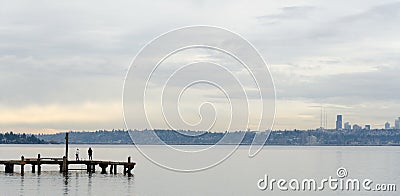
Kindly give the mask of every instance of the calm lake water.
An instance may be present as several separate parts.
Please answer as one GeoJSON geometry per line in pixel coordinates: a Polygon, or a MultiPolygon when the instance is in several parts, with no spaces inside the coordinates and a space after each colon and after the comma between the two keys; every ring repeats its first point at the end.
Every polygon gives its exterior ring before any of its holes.
{"type": "MultiPolygon", "coordinates": [[[[4,174],[4,165],[0,165],[0,195],[315,195],[400,195],[400,147],[296,147],[266,146],[255,158],[247,158],[248,146],[242,146],[228,159],[221,164],[204,171],[192,173],[184,173],[167,170],[152,163],[139,153],[133,145],[91,145],[94,151],[94,159],[121,161],[126,161],[128,156],[131,156],[133,161],[137,162],[133,178],[122,175],[120,166],[118,175],[100,174],[96,167],[96,173],[90,175],[83,171],[71,171],[68,176],[64,176],[58,172],[58,166],[43,166],[41,175],[29,173],[31,166],[25,166],[25,176],[19,176],[19,166],[15,166],[16,174],[4,174]],[[313,178],[319,181],[330,176],[337,177],[336,170],[341,167],[347,168],[349,178],[371,179],[376,183],[397,185],[397,192],[355,191],[332,191],[328,189],[321,191],[281,191],[277,189],[261,191],[257,186],[258,180],[266,174],[271,178],[280,179],[296,179],[313,178]]],[[[36,157],[39,152],[42,157],[61,157],[64,152],[64,145],[0,145],[0,159],[19,159],[21,155],[28,157],[36,157]]],[[[74,149],[80,148],[82,158],[87,159],[86,151],[89,145],[70,145],[70,159],[74,159],[74,149]]],[[[162,153],[158,146],[147,146],[149,151],[162,153]]],[[[200,149],[205,147],[197,146],[185,146],[180,148],[200,149]]],[[[228,146],[218,146],[217,150],[223,151],[228,146]]]]}

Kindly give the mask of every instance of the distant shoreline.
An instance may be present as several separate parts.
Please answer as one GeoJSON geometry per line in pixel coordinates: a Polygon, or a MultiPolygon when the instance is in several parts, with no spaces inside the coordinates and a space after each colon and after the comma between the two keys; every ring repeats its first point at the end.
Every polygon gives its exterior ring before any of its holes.
{"type": "MultiPolygon", "coordinates": [[[[260,132],[250,131],[239,131],[220,133],[222,132],[203,132],[183,130],[178,131],[172,130],[149,130],[137,131],[115,130],[111,131],[101,130],[94,132],[69,132],[69,143],[80,144],[130,144],[134,143],[142,145],[161,145],[165,143],[169,145],[213,145],[218,143],[221,145],[236,145],[240,142],[240,145],[262,145],[265,143],[266,146],[274,145],[281,146],[400,146],[400,130],[386,130],[311,130],[301,131],[297,130],[283,131],[260,132]],[[267,142],[256,137],[257,133],[268,137],[267,142]]],[[[37,135],[38,138],[53,143],[65,143],[65,133],[58,133],[56,134],[37,135]]]]}
{"type": "MultiPolygon", "coordinates": [[[[298,147],[399,147],[400,145],[396,144],[397,145],[287,145],[271,144],[267,144],[263,146],[277,146],[298,147]]],[[[125,144],[105,143],[69,143],[69,145],[104,145],[127,146],[136,146],[133,144],[125,144]]],[[[38,143],[37,144],[25,143],[14,143],[12,144],[0,144],[0,146],[3,145],[65,145],[65,143],[57,143],[59,144],[51,143],[42,144],[38,143]]],[[[211,146],[215,144],[213,144],[174,144],[170,146],[211,146]]],[[[164,146],[161,144],[142,144],[139,146],[164,146]]],[[[215,146],[230,146],[235,145],[237,144],[218,144],[215,146]]],[[[252,144],[239,144],[239,146],[249,146],[252,144]]],[[[261,146],[256,144],[255,146],[261,146]]]]}
{"type": "MultiPolygon", "coordinates": [[[[255,145],[276,146],[400,146],[400,130],[393,129],[389,130],[382,129],[380,130],[313,130],[301,131],[297,130],[289,131],[277,131],[265,132],[245,131],[223,132],[211,132],[182,130],[178,131],[172,130],[149,130],[137,131],[115,130],[109,131],[105,130],[101,130],[93,132],[69,132],[69,144],[102,145],[131,145],[134,143],[141,145],[161,145],[165,144],[172,145],[179,145],[183,146],[188,145],[244,145],[242,146],[255,145]],[[264,138],[268,138],[266,144],[264,138]]],[[[47,134],[17,134],[11,132],[0,134],[0,144],[61,144],[65,143],[65,133],[47,134]]]]}

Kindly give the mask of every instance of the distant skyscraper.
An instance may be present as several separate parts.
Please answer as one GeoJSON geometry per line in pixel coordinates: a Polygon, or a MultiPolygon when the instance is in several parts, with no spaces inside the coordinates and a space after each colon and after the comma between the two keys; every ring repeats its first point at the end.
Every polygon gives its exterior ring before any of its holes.
{"type": "Polygon", "coordinates": [[[351,126],[349,122],[345,122],[344,125],[344,130],[351,130],[351,126]]]}
{"type": "Polygon", "coordinates": [[[365,125],[365,130],[371,130],[371,126],[369,125],[365,125]]]}
{"type": "Polygon", "coordinates": [[[341,130],[342,128],[343,123],[342,122],[342,115],[337,115],[336,126],[336,130],[341,130]]]}
{"type": "Polygon", "coordinates": [[[395,120],[395,129],[400,129],[400,116],[399,118],[395,120]]]}
{"type": "Polygon", "coordinates": [[[385,129],[390,129],[390,124],[391,123],[387,122],[385,124],[385,129]]]}
{"type": "Polygon", "coordinates": [[[362,127],[356,124],[354,124],[353,127],[353,131],[361,130],[362,128],[362,127]]]}

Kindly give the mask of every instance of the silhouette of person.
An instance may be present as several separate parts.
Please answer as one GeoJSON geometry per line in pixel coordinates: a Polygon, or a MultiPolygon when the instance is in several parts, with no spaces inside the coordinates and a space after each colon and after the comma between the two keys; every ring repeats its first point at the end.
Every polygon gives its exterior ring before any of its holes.
{"type": "Polygon", "coordinates": [[[79,161],[79,149],[78,147],[75,154],[76,156],[76,161],[79,161]]]}
{"type": "Polygon", "coordinates": [[[90,146],[88,150],[89,160],[92,160],[92,155],[93,151],[92,150],[90,146]]]}

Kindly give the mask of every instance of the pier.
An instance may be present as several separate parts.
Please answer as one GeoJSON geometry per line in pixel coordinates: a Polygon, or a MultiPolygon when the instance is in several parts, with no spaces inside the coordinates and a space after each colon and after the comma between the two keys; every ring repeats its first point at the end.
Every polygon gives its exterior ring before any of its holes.
{"type": "Polygon", "coordinates": [[[25,166],[30,164],[32,173],[36,173],[36,167],[37,169],[37,173],[40,174],[42,165],[58,165],[60,172],[65,174],[72,170],[85,170],[89,173],[94,173],[97,164],[101,169],[101,174],[107,174],[107,169],[109,166],[109,174],[117,174],[117,166],[123,166],[123,174],[125,175],[132,176],[132,171],[137,163],[131,161],[131,157],[128,157],[127,162],[112,161],[96,160],[67,160],[68,150],[68,133],[66,133],[66,155],[62,157],[43,157],[39,154],[33,158],[27,158],[23,156],[17,160],[0,160],[0,165],[5,165],[5,173],[14,173],[14,166],[20,166],[20,174],[23,176],[25,173],[25,166]],[[69,168],[70,165],[77,165],[84,166],[84,169],[69,168]]]}
{"type": "Polygon", "coordinates": [[[60,172],[66,173],[71,170],[85,170],[89,173],[94,173],[96,164],[101,168],[101,174],[107,174],[107,169],[109,166],[109,174],[117,174],[117,166],[123,166],[123,174],[130,176],[132,175],[132,171],[136,164],[136,163],[132,162],[129,156],[127,162],[106,161],[98,160],[72,160],[70,161],[65,158],[65,156],[62,158],[41,158],[39,153],[37,158],[25,158],[23,155],[20,160],[0,160],[0,164],[5,165],[5,173],[14,173],[15,165],[20,166],[20,172],[23,176],[25,172],[25,166],[30,165],[32,169],[31,170],[32,173],[36,173],[36,167],[37,169],[37,173],[40,174],[42,165],[59,165],[60,172]],[[69,169],[70,165],[82,165],[86,166],[85,169],[75,169],[73,168],[69,169]]]}

